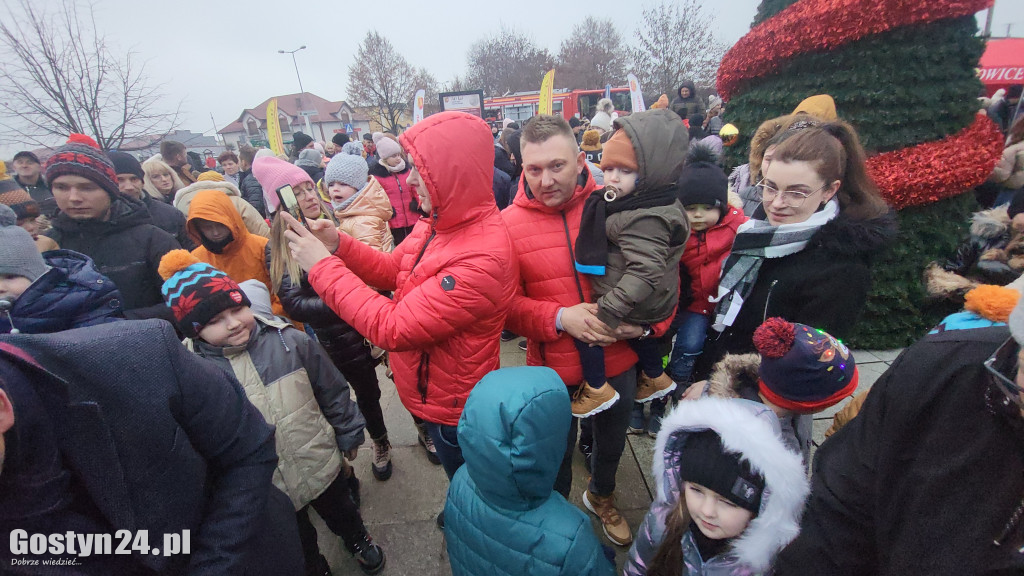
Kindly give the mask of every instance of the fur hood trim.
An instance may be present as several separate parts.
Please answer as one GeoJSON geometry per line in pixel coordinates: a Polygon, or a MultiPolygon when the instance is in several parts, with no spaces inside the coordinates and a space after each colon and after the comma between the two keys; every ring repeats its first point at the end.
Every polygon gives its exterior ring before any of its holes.
{"type": "Polygon", "coordinates": [[[972,236],[984,239],[992,239],[997,238],[1005,234],[1009,226],[1010,220],[1008,213],[1008,206],[1004,205],[1002,206],[977,212],[972,215],[971,220],[970,233],[972,236]]]}
{"type": "Polygon", "coordinates": [[[857,220],[844,216],[841,211],[839,216],[825,224],[813,237],[810,244],[814,246],[818,246],[834,254],[847,257],[870,257],[895,238],[898,231],[898,223],[894,212],[890,211],[880,217],[864,220],[857,220]]]}
{"type": "Polygon", "coordinates": [[[711,375],[708,380],[708,394],[715,397],[726,398],[742,398],[739,389],[743,382],[757,382],[760,363],[760,355],[755,353],[746,354],[727,354],[718,362],[714,365],[711,375]]]}
{"type": "Polygon", "coordinates": [[[654,477],[658,481],[657,498],[673,507],[678,501],[680,488],[678,464],[688,433],[710,428],[719,434],[726,449],[739,454],[765,479],[765,489],[758,514],[743,533],[732,542],[730,554],[756,572],[766,571],[779,552],[798,535],[801,512],[810,490],[808,481],[800,455],[787,449],[781,439],[778,420],[768,407],[740,399],[702,398],[698,400],[681,402],[664,420],[655,444],[654,477]]]}
{"type": "Polygon", "coordinates": [[[189,197],[202,190],[214,190],[222,192],[228,196],[241,197],[238,187],[233,184],[228,182],[207,181],[196,182],[178,190],[175,195],[174,204],[176,207],[183,198],[189,197]]]}

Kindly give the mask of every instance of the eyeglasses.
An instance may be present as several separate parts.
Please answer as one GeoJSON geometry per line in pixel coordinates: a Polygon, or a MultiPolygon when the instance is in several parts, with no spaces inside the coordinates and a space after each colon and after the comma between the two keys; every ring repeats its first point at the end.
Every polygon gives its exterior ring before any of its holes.
{"type": "Polygon", "coordinates": [[[314,186],[305,185],[299,187],[293,188],[293,192],[296,197],[307,196],[317,196],[318,194],[314,186]]]}
{"type": "MultiPolygon", "coordinates": [[[[783,203],[789,207],[800,207],[808,197],[825,188],[829,184],[825,184],[813,191],[808,193],[787,190],[781,191],[783,203]]],[[[756,185],[761,201],[769,204],[773,202],[780,191],[764,183],[764,179],[761,179],[756,185]]]]}
{"type": "Polygon", "coordinates": [[[1002,344],[991,357],[986,360],[983,365],[989,376],[991,383],[1020,408],[1024,411],[1024,399],[1021,398],[1022,388],[1018,386],[1015,379],[1019,363],[1017,359],[1019,347],[1015,340],[1011,337],[1002,344]],[[1014,378],[1009,377],[1003,372],[1010,368],[1014,374],[1014,378]]]}

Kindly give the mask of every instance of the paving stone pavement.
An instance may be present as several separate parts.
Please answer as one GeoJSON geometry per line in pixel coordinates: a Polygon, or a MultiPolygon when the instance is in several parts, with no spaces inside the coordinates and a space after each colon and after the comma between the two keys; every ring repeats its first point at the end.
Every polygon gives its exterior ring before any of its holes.
{"type": "MultiPolygon", "coordinates": [[[[375,481],[371,472],[371,451],[368,440],[352,464],[361,483],[362,515],[371,537],[386,551],[387,565],[382,575],[446,576],[451,575],[442,532],[435,526],[435,517],[443,509],[448,483],[442,468],[430,463],[418,443],[416,431],[411,418],[400,402],[392,382],[384,376],[384,368],[378,368],[378,375],[382,392],[381,402],[393,449],[393,476],[386,482],[375,481]]],[[[646,435],[629,435],[617,477],[617,497],[620,510],[635,532],[648,508],[655,490],[651,470],[654,440],[646,435]]],[[[314,524],[318,528],[321,551],[328,559],[335,575],[358,575],[363,573],[337,537],[330,532],[319,517],[311,511],[314,524]]],[[[900,350],[888,351],[853,351],[861,373],[858,393],[869,388],[896,358],[900,350]]],[[[578,451],[574,460],[573,485],[570,501],[584,511],[581,496],[589,477],[578,451]]],[[[507,367],[525,365],[525,353],[518,349],[517,340],[502,344],[501,365],[507,367]]],[[[820,445],[834,413],[844,406],[848,400],[814,418],[814,444],[820,445]]],[[[603,535],[599,521],[591,514],[595,532],[603,543],[614,548],[620,574],[628,547],[614,547],[603,535]]]]}

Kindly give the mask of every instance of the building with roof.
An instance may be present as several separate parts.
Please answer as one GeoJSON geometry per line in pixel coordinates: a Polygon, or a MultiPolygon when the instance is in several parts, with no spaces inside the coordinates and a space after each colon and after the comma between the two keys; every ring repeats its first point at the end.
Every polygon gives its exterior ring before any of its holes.
{"type": "Polygon", "coordinates": [[[188,130],[175,130],[169,133],[143,136],[124,141],[117,150],[127,152],[143,160],[147,159],[160,152],[160,143],[165,140],[177,141],[185,145],[188,152],[193,152],[204,158],[211,156],[216,157],[228,148],[214,136],[207,136],[201,133],[195,133],[188,130]]]}
{"type": "Polygon", "coordinates": [[[355,109],[344,101],[329,101],[307,91],[300,94],[293,94],[271,97],[254,107],[244,109],[235,121],[218,131],[226,143],[235,145],[250,144],[256,146],[268,146],[268,141],[266,133],[267,121],[267,106],[273,98],[277,98],[279,122],[283,141],[287,146],[292,140],[292,135],[296,132],[301,131],[308,134],[318,141],[327,142],[337,133],[350,133],[358,136],[370,130],[369,117],[364,113],[355,109]]]}

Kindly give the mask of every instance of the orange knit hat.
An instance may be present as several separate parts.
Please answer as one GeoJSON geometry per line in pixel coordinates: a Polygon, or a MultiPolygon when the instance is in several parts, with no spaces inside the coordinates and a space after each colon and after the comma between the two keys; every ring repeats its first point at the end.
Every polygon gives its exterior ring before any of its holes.
{"type": "Polygon", "coordinates": [[[601,169],[605,170],[616,167],[630,169],[634,171],[638,170],[638,163],[636,155],[629,137],[623,129],[619,129],[612,135],[604,145],[603,150],[603,155],[601,159],[601,169]]]}

